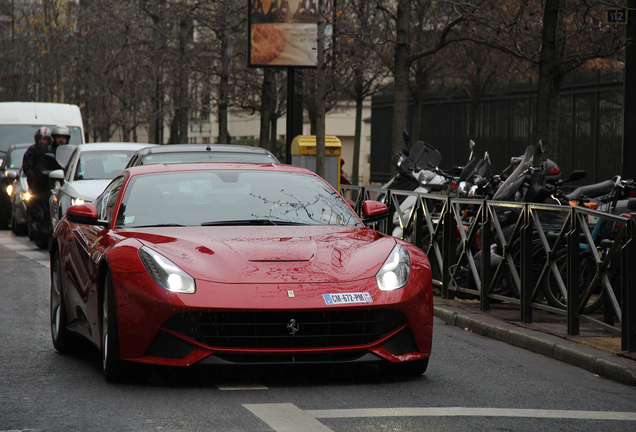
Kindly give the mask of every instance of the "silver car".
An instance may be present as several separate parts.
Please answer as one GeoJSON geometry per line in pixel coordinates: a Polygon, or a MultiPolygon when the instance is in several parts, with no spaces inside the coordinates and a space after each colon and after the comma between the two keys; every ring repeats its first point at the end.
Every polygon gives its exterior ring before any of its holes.
{"type": "Polygon", "coordinates": [[[58,222],[70,206],[87,202],[92,202],[119,173],[125,168],[131,157],[137,150],[150,146],[150,144],[130,143],[108,143],[90,143],[77,146],[63,172],[55,171],[49,176],[57,181],[50,197],[49,203],[52,228],[56,227],[58,222]]]}
{"type": "Polygon", "coordinates": [[[145,148],[136,152],[130,160],[127,167],[160,163],[182,163],[205,162],[242,162],[265,163],[279,163],[278,159],[269,151],[263,148],[259,147],[243,145],[225,144],[169,144],[165,145],[159,145],[145,148]]]}

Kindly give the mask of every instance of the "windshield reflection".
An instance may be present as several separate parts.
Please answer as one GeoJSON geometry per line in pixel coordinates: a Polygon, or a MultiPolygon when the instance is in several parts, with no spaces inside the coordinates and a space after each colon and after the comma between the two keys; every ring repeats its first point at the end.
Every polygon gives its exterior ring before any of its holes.
{"type": "Polygon", "coordinates": [[[117,227],[130,228],[149,226],[251,225],[322,225],[363,226],[353,211],[331,187],[319,178],[311,175],[279,172],[226,170],[177,172],[137,176],[128,185],[117,219],[117,227]]]}

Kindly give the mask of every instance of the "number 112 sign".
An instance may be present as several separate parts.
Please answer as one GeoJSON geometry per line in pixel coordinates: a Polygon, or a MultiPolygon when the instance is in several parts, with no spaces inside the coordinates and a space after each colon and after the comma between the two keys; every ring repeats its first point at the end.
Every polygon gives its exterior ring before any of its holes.
{"type": "Polygon", "coordinates": [[[628,22],[628,11],[625,9],[606,9],[604,16],[604,23],[608,25],[626,25],[628,22]]]}

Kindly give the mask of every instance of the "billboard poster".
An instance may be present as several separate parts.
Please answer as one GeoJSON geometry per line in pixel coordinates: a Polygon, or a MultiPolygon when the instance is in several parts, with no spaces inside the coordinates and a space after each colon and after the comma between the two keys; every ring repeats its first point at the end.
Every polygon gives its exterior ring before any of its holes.
{"type": "MultiPolygon", "coordinates": [[[[249,0],[249,29],[248,58],[249,66],[309,67],[315,67],[317,63],[317,44],[318,0],[249,0]]],[[[330,38],[334,0],[324,0],[325,6],[325,17],[327,25],[325,32],[326,40],[330,38]]]]}

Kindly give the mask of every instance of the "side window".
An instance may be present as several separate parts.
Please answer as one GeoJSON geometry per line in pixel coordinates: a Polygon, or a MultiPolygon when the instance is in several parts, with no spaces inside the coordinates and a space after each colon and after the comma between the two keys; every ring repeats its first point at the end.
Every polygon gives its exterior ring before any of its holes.
{"type": "Polygon", "coordinates": [[[113,213],[113,211],[125,180],[125,176],[120,176],[113,180],[110,184],[98,198],[95,202],[96,209],[100,219],[110,221],[113,213]]]}

